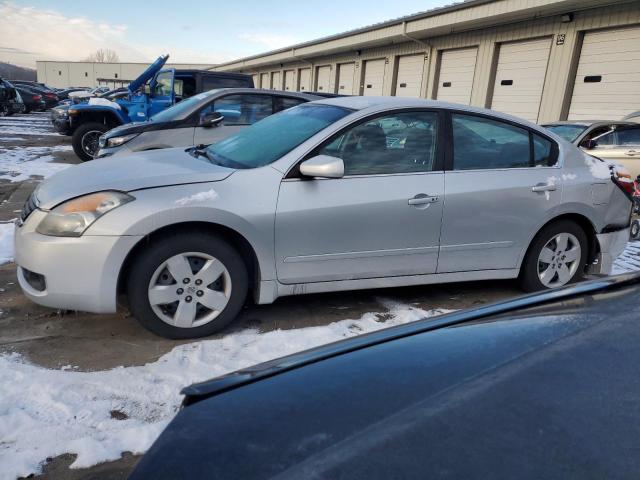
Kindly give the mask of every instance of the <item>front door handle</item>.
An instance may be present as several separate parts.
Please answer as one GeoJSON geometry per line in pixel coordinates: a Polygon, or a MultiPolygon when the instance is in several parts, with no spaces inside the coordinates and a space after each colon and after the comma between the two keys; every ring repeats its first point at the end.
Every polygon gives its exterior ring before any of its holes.
{"type": "Polygon", "coordinates": [[[635,150],[630,150],[626,152],[625,155],[629,156],[633,156],[640,155],[640,152],[639,152],[635,150]]]}
{"type": "Polygon", "coordinates": [[[429,204],[434,203],[439,201],[439,197],[435,196],[431,196],[424,194],[419,194],[414,197],[408,200],[408,205],[412,206],[429,204]]]}
{"type": "Polygon", "coordinates": [[[532,187],[532,191],[535,192],[544,192],[555,191],[557,188],[555,184],[551,184],[548,183],[544,184],[538,184],[532,187]]]}

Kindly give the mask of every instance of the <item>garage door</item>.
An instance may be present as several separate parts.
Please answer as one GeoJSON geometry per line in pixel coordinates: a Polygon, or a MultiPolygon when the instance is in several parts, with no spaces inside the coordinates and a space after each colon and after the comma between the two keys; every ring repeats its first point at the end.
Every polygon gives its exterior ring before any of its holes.
{"type": "Polygon", "coordinates": [[[497,69],[491,108],[495,110],[511,114],[537,123],[551,44],[550,38],[536,40],[504,44],[500,46],[497,69]]]}
{"type": "Polygon", "coordinates": [[[261,79],[260,88],[265,89],[270,89],[270,74],[266,73],[262,73],[260,76],[261,79]]]}
{"type": "Polygon", "coordinates": [[[354,63],[346,63],[338,65],[338,88],[337,93],[341,94],[350,95],[354,93],[353,89],[354,83],[354,76],[355,70],[354,63]]]}
{"type": "Polygon", "coordinates": [[[595,119],[618,120],[632,111],[640,109],[640,27],[621,29],[585,33],[569,111],[569,119],[595,119]]]}
{"type": "Polygon", "coordinates": [[[463,104],[470,105],[477,57],[477,47],[445,51],[441,52],[440,69],[436,98],[438,100],[463,104]]]}
{"type": "Polygon", "coordinates": [[[420,97],[422,85],[425,59],[422,53],[417,55],[409,55],[399,57],[396,84],[395,95],[405,97],[420,97]]]}
{"type": "Polygon", "coordinates": [[[277,90],[281,90],[282,88],[281,80],[281,76],[280,72],[272,72],[272,89],[277,90]]]}
{"type": "Polygon", "coordinates": [[[288,70],[284,72],[284,89],[287,91],[295,91],[295,83],[294,71],[292,70],[288,70]]]}
{"type": "Polygon", "coordinates": [[[300,69],[299,74],[299,91],[311,91],[311,71],[308,67],[303,69],[300,69]]]}
{"type": "Polygon", "coordinates": [[[364,76],[363,95],[368,96],[379,96],[383,94],[383,87],[385,68],[385,62],[384,58],[379,60],[371,60],[364,62],[365,71],[364,76]]]}
{"type": "Polygon", "coordinates": [[[330,86],[331,66],[322,66],[317,68],[316,85],[316,90],[320,92],[330,92],[330,86]]]}

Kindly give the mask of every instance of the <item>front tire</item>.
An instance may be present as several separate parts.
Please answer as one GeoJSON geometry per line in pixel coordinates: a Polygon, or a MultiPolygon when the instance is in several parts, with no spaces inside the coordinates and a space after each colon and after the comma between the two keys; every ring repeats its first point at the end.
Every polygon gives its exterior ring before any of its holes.
{"type": "Polygon", "coordinates": [[[534,239],[528,251],[521,270],[520,281],[523,290],[530,292],[560,287],[581,279],[584,274],[587,259],[588,243],[587,237],[583,229],[574,222],[564,220],[553,223],[542,229],[534,239]]]}
{"type": "Polygon", "coordinates": [[[207,336],[219,331],[235,319],[244,305],[248,289],[248,277],[246,265],[238,252],[226,242],[212,234],[188,233],[168,236],[150,245],[136,259],[132,266],[128,280],[127,292],[131,312],[145,328],[162,337],[173,339],[185,339],[207,336]]]}
{"type": "Polygon", "coordinates": [[[72,139],[73,150],[82,161],[92,160],[99,150],[98,140],[101,135],[109,130],[109,127],[101,123],[95,122],[90,122],[81,125],[74,131],[72,139]]]}

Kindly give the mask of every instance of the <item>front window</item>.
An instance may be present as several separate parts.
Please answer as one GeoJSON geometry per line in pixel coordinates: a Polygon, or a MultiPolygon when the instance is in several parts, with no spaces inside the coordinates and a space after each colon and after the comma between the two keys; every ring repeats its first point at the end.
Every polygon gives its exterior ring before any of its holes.
{"type": "Polygon", "coordinates": [[[574,142],[587,128],[586,126],[582,125],[549,125],[544,127],[559,136],[564,139],[570,142],[574,142]]]}
{"type": "Polygon", "coordinates": [[[227,138],[208,147],[207,154],[212,161],[218,164],[232,168],[248,169],[260,167],[274,162],[322,130],[349,114],[350,110],[339,107],[327,105],[302,105],[268,117],[261,121],[227,138]]]}
{"type": "Polygon", "coordinates": [[[191,114],[196,109],[198,104],[202,103],[203,99],[210,95],[216,94],[214,90],[209,92],[203,93],[184,100],[158,113],[152,117],[151,121],[163,122],[179,120],[182,120],[191,114]]]}
{"type": "Polygon", "coordinates": [[[399,113],[377,117],[350,128],[331,141],[317,153],[340,158],[344,161],[345,175],[361,175],[390,174],[432,171],[435,159],[438,124],[438,114],[434,112],[414,112],[399,113]]]}
{"type": "Polygon", "coordinates": [[[269,116],[273,113],[272,97],[270,95],[248,94],[237,94],[235,95],[228,95],[215,100],[213,104],[206,107],[200,113],[201,117],[212,112],[217,112],[224,116],[224,125],[251,125],[269,116]]]}
{"type": "Polygon", "coordinates": [[[157,75],[154,87],[153,96],[159,97],[160,96],[169,96],[172,94],[173,82],[173,71],[165,71],[167,72],[162,72],[157,75]]]}

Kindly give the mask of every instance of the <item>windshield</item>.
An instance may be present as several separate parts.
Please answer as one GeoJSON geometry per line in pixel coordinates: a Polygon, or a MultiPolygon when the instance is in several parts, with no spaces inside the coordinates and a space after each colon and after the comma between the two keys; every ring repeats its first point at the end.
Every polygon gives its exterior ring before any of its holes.
{"type": "Polygon", "coordinates": [[[247,169],[260,167],[272,163],[326,127],[349,114],[350,110],[340,107],[325,105],[311,105],[307,104],[289,109],[268,117],[243,130],[236,134],[208,147],[207,152],[209,157],[219,164],[227,167],[247,169]]]}
{"type": "Polygon", "coordinates": [[[587,128],[587,126],[581,125],[572,125],[568,124],[564,125],[548,125],[544,127],[557,135],[570,142],[574,142],[580,134],[584,132],[587,128]]]}
{"type": "Polygon", "coordinates": [[[203,99],[208,97],[216,92],[214,89],[189,98],[182,101],[158,113],[151,118],[151,121],[165,122],[166,121],[182,120],[192,113],[196,107],[200,104],[203,99]]]}

